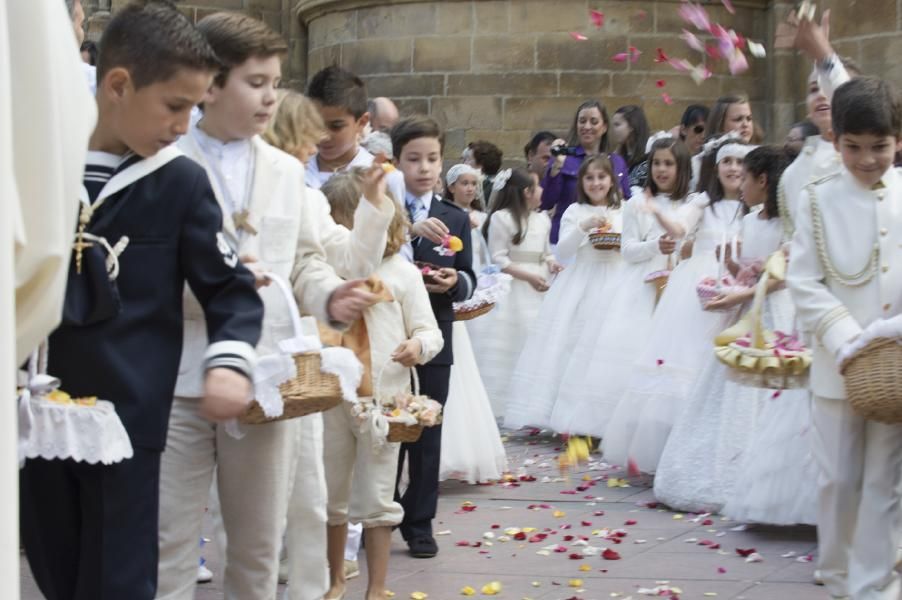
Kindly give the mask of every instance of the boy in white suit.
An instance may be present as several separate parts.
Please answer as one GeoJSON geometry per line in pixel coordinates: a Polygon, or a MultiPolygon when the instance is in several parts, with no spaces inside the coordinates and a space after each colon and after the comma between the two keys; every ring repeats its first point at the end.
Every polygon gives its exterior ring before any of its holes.
{"type": "MultiPolygon", "coordinates": [[[[283,39],[261,22],[241,14],[219,13],[204,18],[198,26],[224,65],[204,99],[202,120],[178,142],[182,150],[206,169],[225,217],[223,237],[258,276],[258,285],[265,286],[264,270],[291,282],[301,310],[325,322],[340,325],[355,320],[372,299],[370,293],[356,289],[357,281],[343,282],[327,264],[321,236],[337,228],[326,212],[304,199],[304,169],[296,159],[259,139],[276,107],[276,91],[281,75],[281,61],[288,49],[283,39]]],[[[185,344],[161,475],[159,599],[193,599],[202,518],[215,468],[227,545],[224,580],[225,598],[239,600],[276,597],[278,557],[287,506],[290,461],[297,424],[294,420],[244,427],[242,440],[229,436],[223,428],[197,415],[199,349],[205,345],[205,325],[190,294],[185,299],[185,344]]],[[[345,276],[368,275],[379,265],[385,244],[387,227],[395,208],[387,199],[384,206],[366,205],[369,227],[360,231],[341,262],[345,276]]],[[[278,340],[291,336],[288,307],[276,288],[261,288],[265,310],[263,332],[258,349],[260,356],[276,351],[278,340]]]]}
{"type": "Polygon", "coordinates": [[[811,335],[814,357],[811,380],[814,403],[813,417],[816,433],[813,451],[822,471],[819,504],[819,570],[832,597],[860,600],[898,600],[902,585],[894,567],[901,529],[900,484],[902,477],[902,427],[865,420],[852,411],[847,401],[840,367],[855,354],[854,341],[873,323],[902,316],[902,173],[893,167],[894,154],[902,147],[902,103],[890,84],[865,76],[843,84],[834,93],[832,110],[835,144],[842,157],[843,169],[808,186],[800,199],[791,250],[788,282],[803,329],[811,335]]]}

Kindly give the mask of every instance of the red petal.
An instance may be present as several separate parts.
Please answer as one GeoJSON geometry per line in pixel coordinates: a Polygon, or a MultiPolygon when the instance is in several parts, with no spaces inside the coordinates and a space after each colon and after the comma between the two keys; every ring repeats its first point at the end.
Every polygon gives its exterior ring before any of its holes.
{"type": "Polygon", "coordinates": [[[573,540],[575,536],[571,535],[564,535],[562,539],[567,542],[569,542],[573,540]]]}
{"type": "Polygon", "coordinates": [[[522,532],[517,532],[519,533],[514,534],[513,539],[520,541],[528,539],[526,533],[522,532]]]}
{"type": "Polygon", "coordinates": [[[584,35],[581,34],[577,32],[570,32],[570,34],[569,34],[574,40],[579,41],[586,41],[588,38],[584,35]]]}
{"type": "Polygon", "coordinates": [[[602,554],[602,558],[606,560],[619,560],[621,557],[618,552],[610,549],[605,549],[602,554]]]}
{"type": "Polygon", "coordinates": [[[611,59],[615,62],[625,62],[629,57],[628,53],[623,52],[625,53],[621,53],[615,54],[611,59]]]}
{"type": "Polygon", "coordinates": [[[662,79],[656,81],[656,85],[658,88],[662,88],[665,87],[666,83],[666,81],[662,79]]]}
{"type": "Polygon", "coordinates": [[[737,554],[743,557],[747,557],[752,554],[756,552],[755,548],[744,549],[738,548],[737,547],[736,552],[737,554]]]}
{"type": "Polygon", "coordinates": [[[583,554],[579,553],[573,553],[569,554],[569,559],[572,560],[580,560],[584,558],[583,554]]]}
{"type": "Polygon", "coordinates": [[[632,519],[628,519],[624,524],[626,526],[632,526],[637,524],[637,521],[632,519]]]}
{"type": "Polygon", "coordinates": [[[656,361],[657,366],[661,366],[664,365],[664,360],[659,358],[656,361]]]}
{"type": "Polygon", "coordinates": [[[709,526],[713,525],[713,520],[709,519],[705,519],[702,523],[703,526],[709,526]]]}
{"type": "Polygon", "coordinates": [[[628,475],[632,477],[637,477],[641,475],[641,471],[638,466],[635,460],[631,457],[629,457],[627,463],[628,471],[628,475]]]}
{"type": "Polygon", "coordinates": [[[592,22],[596,28],[601,28],[604,24],[604,14],[597,10],[590,10],[590,15],[592,22]]]}
{"type": "Polygon", "coordinates": [[[491,529],[498,529],[500,528],[500,524],[492,524],[491,527],[491,529]]]}
{"type": "Polygon", "coordinates": [[[581,525],[585,527],[588,527],[592,525],[592,522],[588,521],[581,521],[581,525]]]}
{"type": "Polygon", "coordinates": [[[656,48],[656,57],[653,62],[660,63],[669,61],[669,59],[665,53],[662,48],[656,48]]]}
{"type": "Polygon", "coordinates": [[[467,547],[471,545],[470,542],[466,541],[458,541],[457,543],[456,541],[456,546],[463,547],[467,547]]]}
{"type": "Polygon", "coordinates": [[[727,572],[725,568],[722,567],[718,567],[717,571],[719,574],[723,574],[727,572]]]}
{"type": "Polygon", "coordinates": [[[673,101],[671,97],[668,93],[662,93],[662,98],[665,104],[669,105],[673,105],[673,101]]]}
{"type": "Polygon", "coordinates": [[[595,516],[604,516],[605,512],[601,510],[597,511],[596,511],[592,514],[595,516]]]}

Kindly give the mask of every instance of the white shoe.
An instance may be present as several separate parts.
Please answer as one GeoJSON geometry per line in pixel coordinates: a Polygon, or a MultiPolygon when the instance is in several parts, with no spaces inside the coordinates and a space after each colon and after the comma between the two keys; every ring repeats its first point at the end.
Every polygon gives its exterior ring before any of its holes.
{"type": "Polygon", "coordinates": [[[213,572],[204,565],[200,565],[198,568],[197,579],[197,583],[203,584],[204,583],[210,583],[213,579],[213,572]]]}
{"type": "Polygon", "coordinates": [[[818,586],[824,586],[825,584],[820,570],[815,570],[814,572],[813,579],[813,583],[818,586]]]}
{"type": "Polygon", "coordinates": [[[358,561],[354,560],[344,560],[344,572],[346,580],[348,580],[360,576],[358,561]]]}

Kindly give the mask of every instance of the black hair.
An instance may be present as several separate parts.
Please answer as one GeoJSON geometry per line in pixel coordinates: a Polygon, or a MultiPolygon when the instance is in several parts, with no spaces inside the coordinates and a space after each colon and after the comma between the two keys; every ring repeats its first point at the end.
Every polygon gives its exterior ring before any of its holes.
{"type": "Polygon", "coordinates": [[[522,168],[518,168],[511,171],[511,176],[501,190],[493,192],[489,202],[491,209],[482,228],[483,235],[488,239],[489,229],[493,215],[498,211],[506,209],[510,210],[517,225],[517,231],[512,239],[514,245],[519,245],[524,239],[527,231],[530,212],[523,192],[535,184],[534,175],[522,168]]]}
{"type": "Polygon", "coordinates": [[[631,169],[645,161],[646,157],[645,147],[649,136],[649,125],[643,109],[637,105],[626,105],[617,109],[614,114],[622,116],[631,129],[629,136],[620,145],[616,151],[626,160],[628,168],[631,169]]]}
{"type": "Polygon", "coordinates": [[[558,137],[550,131],[544,130],[537,132],[524,147],[524,154],[526,159],[528,160],[531,153],[535,153],[541,144],[547,142],[552,142],[558,137]]]}
{"type": "Polygon", "coordinates": [[[136,89],[170,79],[180,69],[215,72],[221,68],[220,61],[207,41],[186,16],[177,9],[173,3],[167,0],[139,0],[130,3],[116,13],[107,26],[99,43],[100,48],[97,63],[97,78],[100,82],[110,70],[121,67],[127,69],[136,89]]]}
{"type": "Polygon", "coordinates": [[[779,181],[783,172],[790,163],[789,158],[784,149],[776,146],[761,146],[752,150],[744,157],[743,164],[746,170],[756,178],[763,174],[767,176],[767,197],[765,201],[765,208],[768,219],[779,218],[779,211],[777,198],[779,181]]]}
{"type": "Polygon", "coordinates": [[[80,52],[87,52],[89,59],[87,63],[95,67],[97,63],[98,49],[97,44],[93,41],[89,40],[85,40],[82,44],[80,48],[80,52]]]}
{"type": "Polygon", "coordinates": [[[703,105],[694,104],[688,106],[685,110],[681,118],[680,125],[683,127],[688,127],[697,123],[700,121],[704,123],[708,120],[710,113],[709,108],[703,105]]]}
{"type": "Polygon", "coordinates": [[[834,133],[837,139],[844,134],[870,134],[880,136],[892,136],[898,139],[902,130],[902,103],[898,94],[892,84],[879,78],[862,76],[851,80],[842,85],[834,92],[831,109],[834,133]]]}
{"type": "Polygon", "coordinates": [[[688,147],[679,139],[668,137],[654,142],[648,154],[648,169],[647,186],[653,195],[657,195],[660,191],[653,177],[653,167],[655,152],[662,150],[668,150],[673,154],[676,165],[677,174],[673,189],[669,195],[672,200],[685,200],[689,192],[689,186],[692,174],[691,159],[688,147]]]}
{"type": "Polygon", "coordinates": [[[368,111],[368,101],[365,83],[356,74],[332,64],[316,73],[310,81],[307,88],[307,96],[325,106],[337,107],[347,110],[355,119],[359,119],[368,111]]]}
{"type": "Polygon", "coordinates": [[[610,120],[605,107],[601,101],[597,100],[587,100],[580,105],[575,112],[572,125],[567,137],[568,146],[579,146],[578,127],[579,113],[587,109],[595,108],[599,110],[602,120],[606,127],[605,133],[600,137],[599,146],[594,152],[590,152],[590,154],[608,152],[608,129],[610,125],[610,120]]]}
{"type": "Polygon", "coordinates": [[[820,133],[819,128],[811,121],[807,119],[790,125],[789,132],[793,129],[798,128],[802,130],[803,137],[807,139],[809,137],[817,135],[820,133]]]}
{"type": "Polygon", "coordinates": [[[436,120],[431,117],[420,115],[415,115],[401,120],[392,128],[390,132],[394,156],[394,158],[399,159],[405,145],[416,139],[427,137],[438,139],[442,152],[444,149],[444,133],[436,120]]]}
{"type": "Polygon", "coordinates": [[[479,140],[469,144],[475,164],[480,167],[484,174],[489,176],[493,176],[499,172],[502,163],[503,155],[502,150],[497,146],[485,140],[479,140]]]}

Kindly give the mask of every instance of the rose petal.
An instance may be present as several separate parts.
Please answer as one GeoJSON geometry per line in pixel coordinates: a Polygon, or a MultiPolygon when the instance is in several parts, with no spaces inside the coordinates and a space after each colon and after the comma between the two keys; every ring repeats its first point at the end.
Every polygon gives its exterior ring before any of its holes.
{"type": "Polygon", "coordinates": [[[601,11],[595,10],[590,10],[590,17],[593,24],[599,30],[604,24],[604,15],[601,11]]]}
{"type": "Polygon", "coordinates": [[[633,519],[628,519],[630,520],[625,521],[624,525],[627,526],[632,526],[637,524],[637,521],[633,519]]]}
{"type": "Polygon", "coordinates": [[[736,550],[735,550],[737,554],[743,557],[747,557],[756,552],[755,548],[744,549],[740,548],[736,548],[736,550]]]}
{"type": "Polygon", "coordinates": [[[612,59],[615,62],[621,63],[626,61],[629,57],[629,53],[621,52],[623,53],[618,53],[613,56],[612,59]]]}
{"type": "Polygon", "coordinates": [[[579,41],[586,41],[588,38],[584,35],[581,34],[577,32],[570,32],[570,34],[569,34],[574,40],[579,41]]]}
{"type": "Polygon", "coordinates": [[[666,86],[666,81],[662,79],[656,81],[656,85],[658,88],[662,88],[666,86]]]}
{"type": "Polygon", "coordinates": [[[722,2],[727,11],[731,14],[735,14],[735,9],[731,1],[732,0],[722,0],[722,2]]]}
{"type": "Polygon", "coordinates": [[[654,60],[655,63],[660,63],[667,62],[670,60],[665,53],[662,48],[656,48],[656,56],[654,60]]]}
{"type": "Polygon", "coordinates": [[[662,93],[662,99],[666,105],[672,105],[673,101],[671,97],[668,93],[664,92],[666,93],[662,93]]]}
{"type": "Polygon", "coordinates": [[[616,551],[609,549],[605,549],[602,554],[602,558],[606,560],[618,560],[622,557],[616,551]]]}

